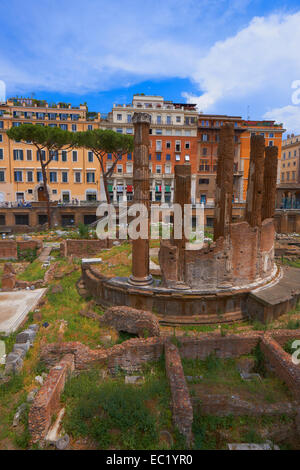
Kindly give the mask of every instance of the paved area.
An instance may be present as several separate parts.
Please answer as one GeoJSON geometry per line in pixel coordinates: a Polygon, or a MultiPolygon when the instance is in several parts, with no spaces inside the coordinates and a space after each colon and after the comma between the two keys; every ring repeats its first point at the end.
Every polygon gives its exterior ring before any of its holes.
{"type": "Polygon", "coordinates": [[[40,299],[46,291],[46,289],[38,289],[34,290],[24,290],[9,292],[4,292],[0,293],[0,334],[8,335],[15,331],[23,321],[29,312],[35,309],[40,299]]]}
{"type": "Polygon", "coordinates": [[[38,258],[39,261],[43,263],[47,261],[49,257],[52,250],[52,246],[48,246],[44,247],[41,253],[38,258]]]}
{"type": "Polygon", "coordinates": [[[282,269],[284,270],[283,275],[279,282],[271,287],[262,288],[255,291],[250,294],[255,297],[262,302],[268,305],[272,305],[272,306],[291,300],[295,296],[300,294],[300,268],[286,267],[282,269]]]}

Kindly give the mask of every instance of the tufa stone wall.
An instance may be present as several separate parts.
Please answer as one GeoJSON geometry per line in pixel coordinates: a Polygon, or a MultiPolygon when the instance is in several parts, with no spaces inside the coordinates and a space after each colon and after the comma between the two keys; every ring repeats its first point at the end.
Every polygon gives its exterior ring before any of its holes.
{"type": "Polygon", "coordinates": [[[150,312],[142,310],[140,310],[125,306],[115,306],[117,307],[112,307],[106,311],[104,315],[100,319],[100,323],[109,326],[113,327],[118,331],[125,331],[129,333],[136,334],[141,337],[154,336],[160,336],[160,332],[159,323],[156,316],[150,312]]]}

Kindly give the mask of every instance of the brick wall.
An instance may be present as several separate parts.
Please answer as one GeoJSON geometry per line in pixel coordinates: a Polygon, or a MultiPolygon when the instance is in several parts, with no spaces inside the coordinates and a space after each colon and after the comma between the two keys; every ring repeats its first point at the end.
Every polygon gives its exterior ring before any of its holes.
{"type": "Polygon", "coordinates": [[[105,240],[95,240],[73,239],[67,239],[62,242],[60,246],[61,255],[65,257],[69,256],[82,257],[86,257],[86,258],[97,255],[101,249],[111,248],[112,244],[112,240],[107,239],[105,240]]]}
{"type": "Polygon", "coordinates": [[[17,243],[17,247],[20,251],[33,250],[37,249],[37,250],[39,253],[42,249],[42,241],[38,240],[26,240],[22,241],[18,241],[17,243]]]}
{"type": "Polygon", "coordinates": [[[17,245],[15,241],[13,240],[0,240],[0,259],[16,259],[17,257],[17,245]]]}
{"type": "Polygon", "coordinates": [[[275,374],[283,380],[286,384],[296,399],[300,399],[300,370],[299,365],[293,364],[291,355],[285,352],[276,340],[269,334],[266,334],[262,339],[260,345],[263,353],[267,362],[275,374]]]}
{"type": "Polygon", "coordinates": [[[41,439],[45,438],[51,424],[51,418],[59,409],[61,391],[63,391],[66,379],[68,373],[71,373],[74,369],[74,357],[72,354],[68,354],[55,366],[51,369],[45,382],[37,394],[30,410],[28,420],[29,428],[32,438],[33,443],[41,439]]]}
{"type": "Polygon", "coordinates": [[[170,342],[165,342],[165,360],[166,372],[169,382],[171,391],[173,422],[177,426],[179,431],[186,437],[188,442],[191,442],[192,438],[193,409],[190,398],[188,389],[178,348],[170,342]]]}

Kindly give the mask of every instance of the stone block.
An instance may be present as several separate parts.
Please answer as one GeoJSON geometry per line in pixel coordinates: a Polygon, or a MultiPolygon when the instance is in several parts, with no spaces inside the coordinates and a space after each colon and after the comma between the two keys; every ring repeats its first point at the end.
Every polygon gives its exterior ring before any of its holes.
{"type": "Polygon", "coordinates": [[[20,372],[23,366],[23,360],[19,351],[18,352],[14,352],[9,354],[6,359],[5,372],[7,374],[13,373],[14,374],[20,372]]]}
{"type": "Polygon", "coordinates": [[[33,343],[34,339],[35,339],[36,333],[35,331],[31,329],[27,329],[17,335],[16,339],[16,343],[21,344],[21,343],[25,343],[28,341],[31,343],[33,343]]]}

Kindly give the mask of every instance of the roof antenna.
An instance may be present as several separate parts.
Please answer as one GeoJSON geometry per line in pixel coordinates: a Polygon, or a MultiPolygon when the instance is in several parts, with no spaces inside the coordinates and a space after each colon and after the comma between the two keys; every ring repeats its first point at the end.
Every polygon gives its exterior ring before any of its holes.
{"type": "Polygon", "coordinates": [[[249,122],[250,118],[250,105],[248,105],[247,108],[247,119],[249,122]]]}

